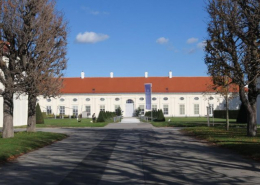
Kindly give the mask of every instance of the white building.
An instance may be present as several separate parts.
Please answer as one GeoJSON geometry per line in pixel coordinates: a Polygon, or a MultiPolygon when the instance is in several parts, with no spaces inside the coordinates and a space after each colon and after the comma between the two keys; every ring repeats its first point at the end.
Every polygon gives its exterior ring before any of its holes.
{"type": "MultiPolygon", "coordinates": [[[[218,110],[226,109],[225,108],[224,98],[212,90],[208,92],[208,86],[212,83],[210,77],[172,77],[172,73],[170,71],[168,77],[148,77],[148,73],[146,72],[144,77],[114,77],[112,72],[109,77],[99,77],[95,78],[89,77],[85,77],[83,71],[80,78],[64,78],[63,80],[64,85],[61,96],[57,98],[45,99],[42,97],[38,97],[39,103],[43,111],[57,115],[76,115],[85,112],[91,116],[94,112],[97,116],[100,110],[111,111],[115,111],[116,108],[120,106],[123,112],[123,116],[128,117],[133,117],[135,111],[139,106],[143,114],[145,111],[145,100],[144,83],[152,83],[152,109],[162,109],[166,117],[197,117],[206,115],[208,106],[218,110]]],[[[237,97],[232,100],[229,106],[230,109],[239,109],[239,98],[237,97]]],[[[212,108],[209,113],[212,114],[212,108]]]]}

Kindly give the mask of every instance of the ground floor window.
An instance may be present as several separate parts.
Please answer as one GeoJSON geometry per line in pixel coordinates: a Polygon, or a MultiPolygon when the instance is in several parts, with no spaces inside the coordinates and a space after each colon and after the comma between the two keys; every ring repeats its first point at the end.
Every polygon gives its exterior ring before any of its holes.
{"type": "Polygon", "coordinates": [[[210,115],[213,114],[214,106],[214,104],[209,104],[209,110],[208,108],[209,112],[210,115]]]}
{"type": "Polygon", "coordinates": [[[120,106],[121,105],[115,105],[115,113],[117,110],[120,106]]]}
{"type": "Polygon", "coordinates": [[[168,105],[163,105],[163,113],[166,115],[168,115],[168,105]]]}
{"type": "Polygon", "coordinates": [[[73,116],[78,116],[78,106],[73,106],[73,116]]]}
{"type": "Polygon", "coordinates": [[[87,105],[85,108],[86,112],[87,112],[87,116],[90,116],[91,114],[91,106],[87,105]]]}
{"type": "Polygon", "coordinates": [[[60,115],[65,115],[65,106],[60,106],[60,110],[59,108],[60,112],[60,115]]]}
{"type": "Polygon", "coordinates": [[[144,115],[144,105],[139,105],[140,110],[140,114],[143,115],[144,115]]]}
{"type": "Polygon", "coordinates": [[[100,111],[105,111],[105,105],[100,105],[100,111]]]}
{"type": "Polygon", "coordinates": [[[184,115],[185,113],[185,105],[184,104],[180,104],[179,106],[180,110],[179,109],[180,115],[184,115]]]}
{"type": "Polygon", "coordinates": [[[52,111],[51,106],[47,106],[46,109],[46,111],[47,115],[52,114],[52,111]]]}
{"type": "Polygon", "coordinates": [[[157,110],[157,105],[152,105],[152,110],[157,110]]]}
{"type": "Polygon", "coordinates": [[[199,104],[194,104],[194,114],[197,115],[199,114],[199,104]]]}

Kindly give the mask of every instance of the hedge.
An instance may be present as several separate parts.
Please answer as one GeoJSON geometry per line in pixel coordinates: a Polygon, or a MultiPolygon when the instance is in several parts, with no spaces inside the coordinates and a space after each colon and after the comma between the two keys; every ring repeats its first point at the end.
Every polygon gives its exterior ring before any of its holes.
{"type": "MultiPolygon", "coordinates": [[[[226,110],[214,110],[214,117],[217,118],[221,118],[226,119],[226,110]]],[[[237,119],[239,111],[240,110],[229,110],[229,119],[237,119]]]]}

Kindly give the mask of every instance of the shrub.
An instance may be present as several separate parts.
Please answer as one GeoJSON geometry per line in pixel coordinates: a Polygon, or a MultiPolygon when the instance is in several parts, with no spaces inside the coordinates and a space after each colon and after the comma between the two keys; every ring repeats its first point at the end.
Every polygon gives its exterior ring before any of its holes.
{"type": "Polygon", "coordinates": [[[157,119],[156,119],[153,121],[160,122],[164,122],[165,120],[164,114],[163,113],[161,109],[159,110],[158,111],[158,115],[157,119]]]}
{"type": "MultiPolygon", "coordinates": [[[[217,118],[221,118],[226,119],[226,110],[214,110],[214,117],[217,118]]],[[[238,110],[229,110],[229,119],[237,119],[238,114],[238,110]]]]}
{"type": "Polygon", "coordinates": [[[104,111],[100,111],[97,119],[97,122],[105,122],[104,115],[104,111]]]}
{"type": "Polygon", "coordinates": [[[121,107],[118,107],[115,111],[116,116],[121,116],[122,114],[122,112],[121,107]]]}
{"type": "Polygon", "coordinates": [[[44,124],[44,119],[40,108],[39,103],[37,103],[36,108],[36,124],[44,124]]]}

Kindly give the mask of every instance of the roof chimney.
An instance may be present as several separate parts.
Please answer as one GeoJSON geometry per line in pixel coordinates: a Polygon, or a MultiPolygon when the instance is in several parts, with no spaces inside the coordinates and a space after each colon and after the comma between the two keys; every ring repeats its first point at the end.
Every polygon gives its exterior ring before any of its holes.
{"type": "Polygon", "coordinates": [[[84,75],[85,75],[83,71],[81,73],[81,79],[84,79],[84,75]]]}
{"type": "Polygon", "coordinates": [[[172,78],[172,71],[169,71],[169,78],[172,78]]]}
{"type": "Polygon", "coordinates": [[[145,72],[145,78],[148,78],[148,72],[145,72]]]}
{"type": "Polygon", "coordinates": [[[110,72],[110,78],[113,78],[113,72],[110,72]]]}

